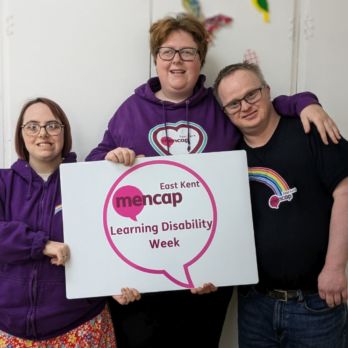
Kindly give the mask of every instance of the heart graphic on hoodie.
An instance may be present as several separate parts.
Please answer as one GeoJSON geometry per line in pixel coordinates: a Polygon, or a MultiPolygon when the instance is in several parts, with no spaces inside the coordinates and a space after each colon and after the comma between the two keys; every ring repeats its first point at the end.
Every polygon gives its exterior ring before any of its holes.
{"type": "Polygon", "coordinates": [[[159,155],[169,155],[193,153],[199,153],[203,151],[207,142],[207,135],[203,128],[197,124],[192,122],[180,121],[181,122],[173,123],[161,124],[153,128],[149,133],[149,140],[152,146],[159,155]],[[187,140],[189,136],[190,142],[187,140]]]}

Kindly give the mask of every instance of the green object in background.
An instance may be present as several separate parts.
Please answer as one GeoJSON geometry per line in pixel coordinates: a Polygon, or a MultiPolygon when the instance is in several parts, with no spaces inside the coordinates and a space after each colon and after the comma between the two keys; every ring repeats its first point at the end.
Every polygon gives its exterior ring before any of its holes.
{"type": "Polygon", "coordinates": [[[252,0],[252,2],[257,9],[261,12],[263,13],[263,18],[265,22],[269,22],[270,20],[269,12],[269,8],[268,1],[266,0],[252,0]]]}

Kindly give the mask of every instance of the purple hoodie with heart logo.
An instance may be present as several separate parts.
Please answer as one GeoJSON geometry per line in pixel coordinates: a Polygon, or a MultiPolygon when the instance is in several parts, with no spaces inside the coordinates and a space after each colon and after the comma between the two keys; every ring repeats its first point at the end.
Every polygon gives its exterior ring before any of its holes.
{"type": "MultiPolygon", "coordinates": [[[[101,312],[105,305],[105,298],[67,300],[65,290],[65,274],[64,267],[52,265],[49,258],[42,253],[47,240],[63,242],[62,206],[60,186],[59,170],[55,171],[46,182],[30,167],[27,161],[19,160],[14,163],[10,169],[0,169],[0,330],[18,337],[35,340],[46,339],[63,334],[89,320],[101,312]]],[[[63,162],[76,162],[76,155],[71,153],[63,162]]]]}
{"type": "MultiPolygon", "coordinates": [[[[107,152],[117,147],[126,147],[134,150],[137,155],[153,156],[222,151],[234,150],[240,137],[239,132],[225,115],[214,97],[212,89],[204,86],[205,76],[201,75],[195,87],[193,95],[184,101],[177,103],[159,100],[154,94],[161,89],[158,77],[151,78],[147,83],[137,88],[134,94],[127,99],[119,108],[109,122],[102,141],[87,157],[88,161],[104,159],[107,152]]],[[[296,116],[305,106],[318,102],[316,96],[309,92],[305,92],[289,97],[279,97],[275,99],[274,104],[278,112],[282,115],[296,116]]]]}

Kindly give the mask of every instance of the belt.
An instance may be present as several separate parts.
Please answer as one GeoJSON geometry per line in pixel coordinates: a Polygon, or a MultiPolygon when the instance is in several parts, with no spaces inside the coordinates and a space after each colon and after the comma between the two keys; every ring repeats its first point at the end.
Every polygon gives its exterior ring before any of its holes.
{"type": "Polygon", "coordinates": [[[288,290],[274,289],[267,292],[266,291],[266,295],[274,299],[275,299],[287,302],[288,300],[300,298],[299,297],[304,293],[300,290],[288,290]]]}
{"type": "Polygon", "coordinates": [[[256,286],[257,287],[254,287],[256,291],[261,293],[273,299],[274,299],[286,302],[289,300],[293,299],[297,299],[307,295],[309,295],[317,293],[316,291],[306,290],[296,289],[298,290],[293,290],[273,289],[268,289],[260,288],[256,286]]]}

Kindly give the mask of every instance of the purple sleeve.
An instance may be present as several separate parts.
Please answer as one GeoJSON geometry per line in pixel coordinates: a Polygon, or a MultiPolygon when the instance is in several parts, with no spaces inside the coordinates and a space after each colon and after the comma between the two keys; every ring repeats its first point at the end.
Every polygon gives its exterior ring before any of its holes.
{"type": "Polygon", "coordinates": [[[43,250],[47,242],[48,238],[47,234],[42,231],[32,231],[26,224],[15,221],[7,222],[2,220],[2,213],[0,207],[0,263],[19,263],[25,261],[36,259],[40,259],[44,257],[43,250]]]}
{"type": "MultiPolygon", "coordinates": [[[[40,231],[34,231],[25,223],[18,221],[7,221],[5,216],[4,201],[4,190],[0,190],[0,263],[19,263],[35,259],[39,259],[44,257],[43,251],[48,239],[47,233],[40,231]]],[[[0,179],[0,188],[5,186],[4,182],[0,179]]]]}
{"type": "Polygon", "coordinates": [[[116,133],[118,129],[117,118],[118,120],[117,113],[118,115],[117,111],[113,116],[108,123],[108,125],[107,129],[104,134],[102,141],[98,144],[98,146],[91,151],[88,155],[85,160],[88,161],[93,161],[104,160],[107,153],[112,150],[118,147],[117,142],[115,139],[115,133],[116,133]]]}
{"type": "Polygon", "coordinates": [[[316,95],[310,92],[304,92],[296,94],[291,96],[287,96],[283,95],[277,97],[273,100],[273,104],[277,112],[282,116],[287,116],[298,117],[303,109],[309,105],[314,104],[320,104],[316,95]]]}
{"type": "Polygon", "coordinates": [[[117,147],[117,146],[114,142],[111,134],[109,130],[109,129],[105,131],[104,136],[102,142],[98,144],[98,146],[91,151],[88,155],[85,160],[87,161],[91,161],[104,160],[107,153],[117,147]]]}

